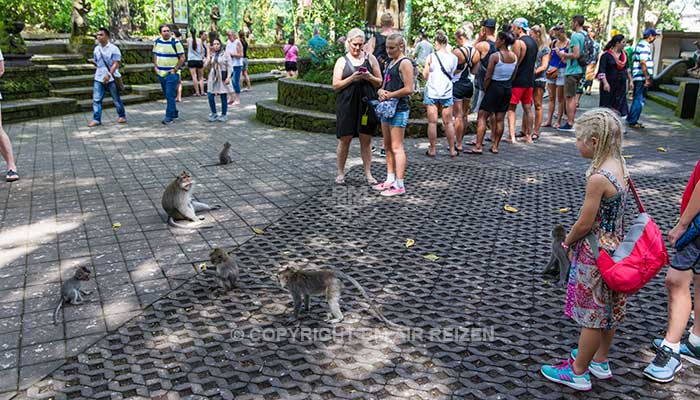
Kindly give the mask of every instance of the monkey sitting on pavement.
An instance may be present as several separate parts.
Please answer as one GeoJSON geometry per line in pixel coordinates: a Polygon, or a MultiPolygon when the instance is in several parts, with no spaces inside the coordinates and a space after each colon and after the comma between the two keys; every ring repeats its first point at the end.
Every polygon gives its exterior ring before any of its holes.
{"type": "Polygon", "coordinates": [[[65,303],[75,305],[80,305],[83,301],[82,295],[88,295],[91,293],[83,290],[82,289],[82,284],[90,279],[90,271],[87,267],[83,266],[76,270],[75,275],[63,283],[61,290],[61,297],[57,305],[53,315],[53,320],[54,326],[57,322],[57,316],[61,306],[65,303]]]}
{"type": "Polygon", "coordinates": [[[230,164],[232,161],[232,159],[230,155],[230,151],[231,145],[228,141],[224,143],[224,146],[219,155],[219,163],[215,164],[200,165],[201,168],[215,166],[226,165],[230,164]]]}
{"type": "Polygon", "coordinates": [[[543,274],[555,274],[559,271],[559,285],[565,287],[568,281],[570,266],[570,261],[566,251],[561,245],[566,237],[566,230],[562,225],[556,224],[552,230],[551,234],[552,238],[551,247],[551,254],[550,259],[547,265],[543,270],[543,274]]]}
{"type": "Polygon", "coordinates": [[[223,290],[227,292],[237,285],[236,284],[239,277],[239,268],[234,258],[230,256],[221,248],[215,248],[210,253],[210,260],[216,267],[216,272],[219,284],[223,290]]]}
{"type": "Polygon", "coordinates": [[[325,295],[333,319],[325,319],[330,323],[337,323],[342,321],[344,317],[340,309],[339,302],[343,286],[338,277],[348,280],[359,290],[377,316],[392,329],[408,329],[403,326],[390,321],[376,308],[364,289],[355,279],[339,271],[329,269],[317,270],[302,270],[295,266],[288,266],[277,272],[280,285],[290,291],[294,306],[294,314],[289,321],[297,320],[302,307],[302,295],[305,305],[305,312],[310,312],[310,295],[325,295]]]}
{"type": "MultiPolygon", "coordinates": [[[[194,229],[191,227],[176,223],[175,220],[187,220],[195,222],[199,220],[204,220],[204,217],[197,217],[195,212],[204,211],[209,211],[219,209],[219,205],[210,206],[204,203],[195,201],[192,196],[194,184],[194,181],[191,176],[186,170],[179,175],[165,188],[162,198],[162,206],[167,215],[167,222],[169,226],[186,229],[194,229]]],[[[211,228],[211,226],[201,227],[202,228],[211,228]]]]}

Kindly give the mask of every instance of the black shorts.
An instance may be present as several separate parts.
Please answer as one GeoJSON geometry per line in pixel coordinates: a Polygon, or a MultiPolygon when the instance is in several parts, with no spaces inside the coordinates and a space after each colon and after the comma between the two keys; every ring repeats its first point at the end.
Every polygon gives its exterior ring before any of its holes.
{"type": "Polygon", "coordinates": [[[486,91],[483,99],[481,102],[479,110],[486,111],[490,113],[504,113],[508,111],[509,106],[512,93],[512,89],[510,81],[491,81],[489,87],[486,91]]]}
{"type": "Polygon", "coordinates": [[[695,275],[700,274],[700,235],[690,242],[681,250],[676,252],[676,253],[672,258],[670,263],[672,268],[681,271],[685,271],[692,270],[695,275]]]}
{"type": "Polygon", "coordinates": [[[474,87],[473,83],[469,80],[459,80],[453,83],[453,98],[458,101],[466,99],[471,99],[473,95],[474,91],[474,87]]]}
{"type": "Polygon", "coordinates": [[[285,61],[285,71],[297,71],[297,62],[289,61],[285,61]]]}
{"type": "Polygon", "coordinates": [[[187,66],[190,68],[194,68],[199,69],[203,68],[203,61],[199,60],[188,60],[187,62],[187,66]]]}
{"type": "Polygon", "coordinates": [[[534,87],[537,88],[545,89],[546,83],[546,81],[538,80],[537,79],[534,83],[534,87]]]}

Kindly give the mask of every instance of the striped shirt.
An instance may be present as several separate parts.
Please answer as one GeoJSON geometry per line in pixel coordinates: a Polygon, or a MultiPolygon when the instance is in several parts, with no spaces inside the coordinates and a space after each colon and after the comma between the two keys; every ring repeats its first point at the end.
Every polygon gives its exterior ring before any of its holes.
{"type": "Polygon", "coordinates": [[[632,57],[632,81],[644,81],[645,79],[641,66],[641,62],[646,62],[647,72],[650,78],[654,76],[654,64],[652,59],[651,44],[646,40],[642,40],[637,45],[634,50],[632,57]]]}
{"type": "Polygon", "coordinates": [[[163,76],[167,76],[170,71],[174,69],[178,62],[178,57],[184,55],[184,48],[182,44],[179,40],[173,38],[169,41],[165,41],[160,38],[155,40],[152,53],[156,56],[156,66],[158,71],[158,75],[163,76]]]}

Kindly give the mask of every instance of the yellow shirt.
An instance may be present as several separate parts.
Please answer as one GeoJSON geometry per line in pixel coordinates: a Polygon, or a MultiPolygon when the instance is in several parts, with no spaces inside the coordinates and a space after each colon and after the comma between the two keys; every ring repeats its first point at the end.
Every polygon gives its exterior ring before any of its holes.
{"type": "Polygon", "coordinates": [[[158,71],[158,75],[162,76],[166,76],[174,69],[178,62],[178,57],[184,54],[184,48],[181,42],[173,37],[170,41],[164,41],[161,37],[155,40],[152,52],[156,57],[156,66],[158,71]]]}

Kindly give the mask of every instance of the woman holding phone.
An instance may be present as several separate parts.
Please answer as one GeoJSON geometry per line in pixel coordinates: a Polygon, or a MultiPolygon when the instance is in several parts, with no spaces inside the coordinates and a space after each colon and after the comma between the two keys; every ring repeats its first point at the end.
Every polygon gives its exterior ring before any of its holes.
{"type": "Polygon", "coordinates": [[[371,174],[371,136],[376,130],[378,123],[373,112],[369,107],[367,100],[376,98],[377,88],[381,86],[382,80],[378,61],[374,56],[363,51],[364,41],[364,31],[354,28],[348,34],[345,41],[345,47],[348,52],[337,60],[334,68],[332,86],[337,93],[336,100],[336,135],[339,140],[337,147],[337,158],[338,174],[335,180],[336,184],[345,184],[344,170],[352,138],[359,135],[361,154],[367,183],[371,185],[378,184],[371,174]]]}

